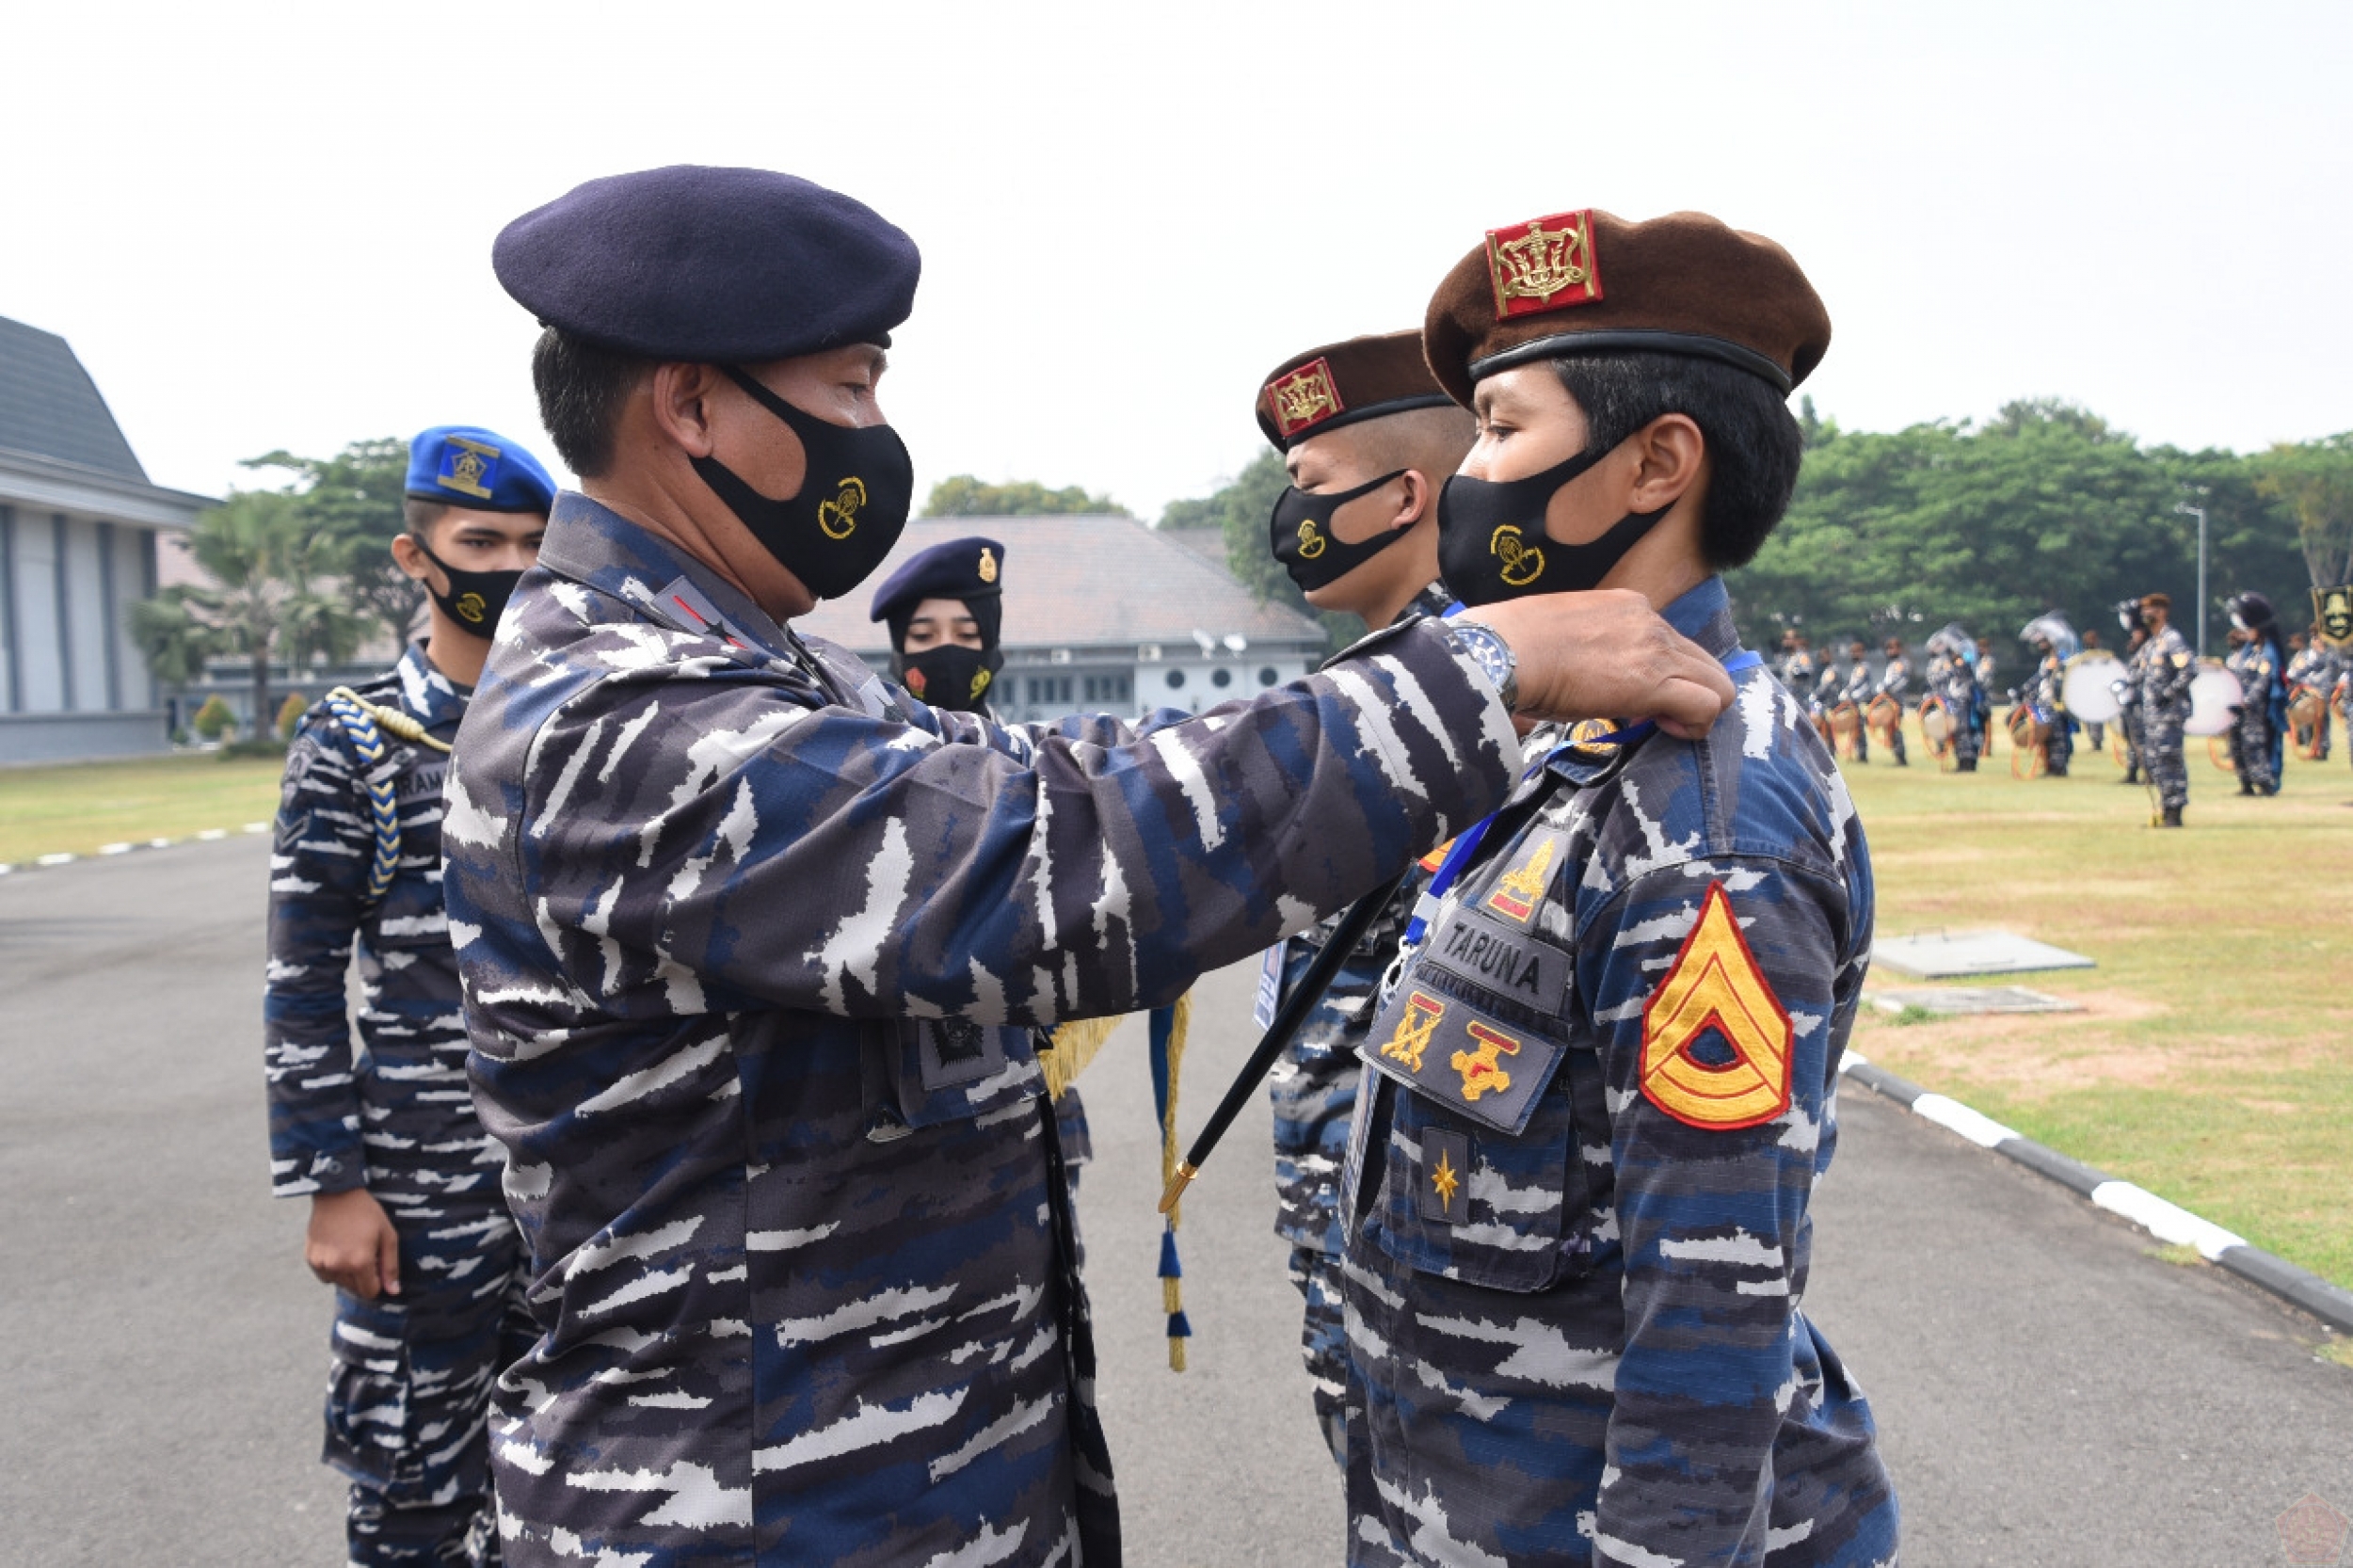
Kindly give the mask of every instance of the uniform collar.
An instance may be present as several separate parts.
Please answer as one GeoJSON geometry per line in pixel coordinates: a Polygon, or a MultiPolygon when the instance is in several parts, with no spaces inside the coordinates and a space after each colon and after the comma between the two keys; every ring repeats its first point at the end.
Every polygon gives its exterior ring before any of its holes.
{"type": "Polygon", "coordinates": [[[652,598],[682,576],[720,613],[728,630],[761,645],[762,652],[788,658],[792,640],[775,620],[718,573],[618,513],[578,492],[563,491],[554,503],[537,561],[552,572],[628,602],[638,615],[652,598]]]}
{"type": "Polygon", "coordinates": [[[1453,605],[1453,598],[1441,582],[1433,582],[1417,594],[1391,624],[1396,624],[1417,616],[1428,617],[1443,617],[1453,605]]]}
{"type": "Polygon", "coordinates": [[[1660,616],[1679,632],[1696,642],[1710,654],[1721,660],[1731,657],[1739,648],[1738,633],[1733,618],[1728,593],[1721,577],[1712,575],[1661,609],[1660,616]]]}
{"type": "Polygon", "coordinates": [[[403,707],[430,731],[455,726],[463,715],[472,694],[471,689],[459,689],[428,660],[424,641],[408,644],[395,667],[403,707]]]}

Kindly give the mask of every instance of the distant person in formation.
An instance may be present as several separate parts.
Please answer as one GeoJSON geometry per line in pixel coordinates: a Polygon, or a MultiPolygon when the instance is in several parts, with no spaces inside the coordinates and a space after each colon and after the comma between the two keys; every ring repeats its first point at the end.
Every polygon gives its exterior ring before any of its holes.
{"type": "Polygon", "coordinates": [[[1976,657],[1972,664],[1972,673],[1976,682],[1977,728],[1979,738],[1980,756],[1992,753],[1992,711],[1997,668],[1991,639],[1979,637],[1975,642],[1976,657]]]}
{"type": "Polygon", "coordinates": [[[2300,714],[2295,725],[2295,740],[2301,752],[2316,760],[2326,761],[2330,752],[2332,724],[2329,699],[2331,685],[2329,651],[2316,624],[2304,632],[2292,634],[2289,641],[2290,659],[2284,674],[2300,714]]]}
{"type": "MultiPolygon", "coordinates": [[[[968,712],[994,724],[998,718],[992,700],[1002,665],[1002,584],[1006,550],[997,539],[972,536],[942,542],[912,556],[875,591],[870,602],[870,620],[885,624],[891,642],[893,678],[908,693],[936,712],[968,712]]],[[[1083,1244],[1076,1209],[1082,1167],[1092,1160],[1091,1132],[1078,1087],[1070,1082],[1051,1101],[1071,1208],[1075,1262],[1083,1266],[1083,1244]]],[[[1050,1039],[1050,1031],[1040,1031],[1041,1046],[1050,1039]]]]}
{"type": "Polygon", "coordinates": [[[2190,711],[2190,687],[2197,675],[2196,659],[2180,632],[2169,625],[2169,596],[2160,592],[2144,596],[2140,602],[2147,638],[2133,663],[2146,775],[2159,792],[2162,827],[2181,827],[2188,796],[2188,779],[2183,751],[2184,727],[2190,711]]]}
{"type": "Polygon", "coordinates": [[[1957,626],[1948,626],[1930,638],[1928,647],[1930,662],[1927,681],[1929,691],[1942,702],[1950,725],[1948,744],[1952,749],[1957,772],[1975,773],[1982,747],[1980,690],[1976,674],[1977,656],[1974,642],[1957,626]]]}
{"type": "Polygon", "coordinates": [[[2120,602],[2117,613],[2126,636],[2124,651],[2124,674],[2115,682],[2120,694],[2119,726],[2123,734],[2126,747],[2126,772],[2121,783],[2127,786],[2142,785],[2146,773],[2145,736],[2140,700],[2138,676],[2140,655],[2150,637],[2138,600],[2129,600],[2120,602]]]}
{"type": "Polygon", "coordinates": [[[1852,706],[1854,712],[1853,760],[1859,764],[1868,762],[1869,726],[1864,722],[1864,713],[1873,692],[1873,676],[1868,664],[1867,643],[1863,637],[1853,637],[1848,646],[1849,664],[1837,700],[1852,706]]]}
{"type": "Polygon", "coordinates": [[[2227,663],[2240,680],[2242,696],[2232,733],[2233,755],[2242,794],[2267,796],[2278,794],[2284,762],[2288,694],[2285,677],[2287,652],[2273,607],[2265,595],[2247,590],[2231,600],[2228,606],[2235,648],[2227,663]]]}
{"type": "MultiPolygon", "coordinates": [[[[1270,550],[1315,609],[1351,612],[1374,628],[1445,612],[1451,600],[1438,581],[1438,495],[1472,445],[1473,420],[1446,394],[1423,360],[1418,329],[1310,348],[1287,360],[1258,384],[1255,413],[1262,434],[1284,457],[1291,483],[1272,509],[1270,550]]],[[[1344,1463],[1347,1349],[1340,1280],[1345,1246],[1338,1190],[1377,983],[1394,959],[1425,875],[1409,878],[1359,943],[1268,1079],[1273,1118],[1277,1233],[1290,1244],[1290,1277],[1304,1299],[1302,1346],[1319,1426],[1337,1462],[1344,1463]]],[[[1331,938],[1337,917],[1272,949],[1264,962],[1278,1000],[1289,995],[1331,938]]]]}
{"type": "Polygon", "coordinates": [[[493,1378],[529,1347],[520,1246],[501,1190],[502,1153],[476,1118],[466,1078],[468,1041],[441,883],[443,786],[452,744],[509,594],[536,555],[554,489],[530,453],[488,430],[445,425],[413,440],[395,561],[429,596],[429,632],[383,678],[325,698],[303,714],[288,754],[272,860],[264,1020],[273,1186],[278,1194],[311,1197],[305,1262],[337,1291],[324,1459],[349,1478],[347,1560],[360,1565],[490,1563],[499,1560],[485,1422],[493,1378]],[[346,1006],[347,975],[357,962],[360,1052],[353,1049],[346,1006]]]}
{"type": "MultiPolygon", "coordinates": [[[[2105,750],[2105,727],[2104,723],[2086,720],[2083,725],[2087,748],[2096,754],[2105,750]]],[[[2097,628],[2089,628],[2082,633],[2082,651],[2088,654],[2102,650],[2101,634],[2097,628]]]]}
{"type": "Polygon", "coordinates": [[[1513,1563],[1865,1568],[1897,1559],[1898,1512],[1866,1401],[1803,1309],[1812,1261],[1809,1199],[1835,1144],[1834,1086],[1868,964],[1873,902],[1869,849],[1833,758],[1758,657],[1741,648],[1722,572],[1750,561],[1784,514],[1802,445],[1785,397],[1826,350],[1830,324],[1813,289],[1779,245],[1690,212],[1641,223],[1582,209],[1492,229],[1444,279],[1425,317],[1431,369],[1479,419],[1479,442],[1441,498],[1440,558],[1449,589],[1476,608],[1594,585],[1638,592],[1735,671],[1740,696],[1700,744],[1632,727],[1531,731],[1529,772],[1502,809],[1449,850],[1379,1000],[1346,1171],[1349,1379],[1346,1561],[1353,1568],[1513,1563]]]}
{"type": "Polygon", "coordinates": [[[1874,696],[1886,696],[1897,704],[1897,715],[1888,737],[1896,766],[1909,766],[1902,721],[1911,684],[1911,667],[1903,640],[1898,636],[1889,636],[1883,646],[1885,660],[1873,692],[1874,696]]]}
{"type": "Polygon", "coordinates": [[[2037,718],[2047,726],[2045,737],[2046,777],[2066,777],[2072,760],[2073,722],[2065,710],[2063,688],[2065,661],[2054,636],[2040,632],[2031,643],[2039,660],[2019,699],[2032,705],[2037,718]]]}
{"type": "Polygon", "coordinates": [[[1808,637],[1792,627],[1785,631],[1781,640],[1780,678],[1785,686],[1802,699],[1813,696],[1815,682],[1815,661],[1808,637]]]}

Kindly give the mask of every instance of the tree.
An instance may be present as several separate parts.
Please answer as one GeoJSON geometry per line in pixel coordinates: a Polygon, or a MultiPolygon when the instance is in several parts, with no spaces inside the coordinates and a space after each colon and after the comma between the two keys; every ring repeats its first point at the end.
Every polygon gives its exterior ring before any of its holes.
{"type": "Polygon", "coordinates": [[[250,469],[281,471],[294,476],[296,513],[323,541],[320,569],[343,580],[347,598],[360,612],[398,637],[405,634],[422,600],[417,584],[399,571],[390,555],[391,540],[405,530],[403,498],[409,453],[408,441],[389,437],[353,441],[332,458],[299,457],[280,449],[242,464],[250,469]]]}
{"type": "Polygon", "coordinates": [[[365,634],[369,617],[352,609],[340,594],[321,589],[334,545],[311,528],[292,492],[238,491],[198,520],[188,538],[192,556],[216,585],[176,584],[131,607],[131,631],[159,681],[184,685],[216,655],[238,654],[249,661],[254,734],[261,737],[269,720],[269,668],[273,658],[294,664],[314,654],[346,659],[365,634]]]}
{"type": "Polygon", "coordinates": [[[961,473],[937,482],[933,488],[921,516],[934,518],[1064,515],[1099,515],[1128,517],[1133,514],[1109,497],[1091,494],[1078,486],[1053,490],[1032,481],[1016,481],[987,485],[971,475],[961,473]]]}
{"type": "Polygon", "coordinates": [[[2295,520],[2297,541],[2313,588],[2324,588],[2353,581],[2353,431],[2309,442],[2278,444],[2253,461],[2257,492],[2283,504],[2295,520]]]}
{"type": "Polygon", "coordinates": [[[1364,634],[1364,622],[1355,615],[1314,610],[1270,550],[1268,523],[1274,504],[1290,483],[1282,456],[1270,448],[1260,451],[1241,472],[1208,497],[1171,502],[1159,521],[1160,529],[1218,526],[1225,541],[1227,568],[1260,600],[1285,603],[1316,619],[1324,627],[1329,647],[1336,651],[1364,634]]]}

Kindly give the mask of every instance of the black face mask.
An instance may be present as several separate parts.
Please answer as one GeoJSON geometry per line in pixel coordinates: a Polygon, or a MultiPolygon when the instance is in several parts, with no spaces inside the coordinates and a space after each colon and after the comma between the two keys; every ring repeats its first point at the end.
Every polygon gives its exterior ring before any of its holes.
{"type": "Polygon", "coordinates": [[[820,598],[839,598],[853,589],[881,563],[900,536],[911,510],[913,475],[910,455],[892,428],[885,424],[856,428],[835,425],[792,407],[738,367],[725,365],[724,372],[760,405],[792,429],[804,447],[807,464],[805,480],[796,495],[780,501],[761,495],[713,457],[694,457],[691,465],[774,557],[820,598]]]}
{"type": "Polygon", "coordinates": [[[1271,551],[1301,590],[1309,592],[1337,581],[1404,536],[1406,529],[1386,529],[1366,540],[1352,544],[1338,539],[1331,531],[1332,519],[1341,506],[1373,492],[1404,474],[1401,469],[1343,492],[1309,494],[1289,487],[1278,497],[1270,518],[1271,551]]]}
{"type": "Polygon", "coordinates": [[[996,672],[1002,665],[1000,649],[978,649],[953,644],[944,644],[914,653],[899,656],[900,680],[909,693],[931,708],[965,712],[981,711],[996,672]]]}
{"type": "Polygon", "coordinates": [[[519,570],[477,571],[457,568],[437,556],[419,536],[411,536],[423,555],[444,574],[449,584],[446,593],[425,584],[432,601],[464,632],[489,640],[522,573],[519,570]]]}
{"type": "Polygon", "coordinates": [[[1552,496],[1608,455],[1588,449],[1542,472],[1516,480],[1494,482],[1455,475],[1447,480],[1440,496],[1440,565],[1443,583],[1464,604],[1474,606],[1533,594],[1593,589],[1671,508],[1625,516],[1594,540],[1576,545],[1560,543],[1545,535],[1545,514],[1552,496]]]}

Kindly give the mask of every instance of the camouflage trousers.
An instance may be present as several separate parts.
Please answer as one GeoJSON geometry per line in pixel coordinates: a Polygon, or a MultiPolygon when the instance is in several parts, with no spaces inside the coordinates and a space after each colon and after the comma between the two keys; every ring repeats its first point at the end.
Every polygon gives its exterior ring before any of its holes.
{"type": "Polygon", "coordinates": [[[2063,714],[2054,718],[2046,741],[2045,749],[2046,771],[2049,776],[2066,776],[2072,760],[2073,744],[2071,725],[2063,714]]]}
{"type": "Polygon", "coordinates": [[[496,1374],[528,1351],[536,1335],[522,1306],[522,1256],[512,1220],[502,1206],[495,1211],[440,1208],[430,1217],[392,1209],[401,1240],[401,1295],[366,1301],[341,1291],[331,1339],[334,1360],[326,1406],[324,1461],[351,1479],[346,1546],[354,1568],[398,1564],[486,1565],[500,1561],[485,1425],[488,1398],[496,1374]]]}
{"type": "Polygon", "coordinates": [[[2243,706],[2229,739],[2233,765],[2244,791],[2265,795],[2276,793],[2279,787],[2282,736],[2272,726],[2268,710],[2257,699],[2250,699],[2243,706]]]}
{"type": "Polygon", "coordinates": [[[1289,1278],[1303,1297],[1302,1359],[1313,1385],[1313,1399],[1318,1423],[1336,1463],[1345,1466],[1348,1357],[1339,1258],[1316,1247],[1294,1246],[1289,1256],[1289,1278]]]}
{"type": "Polygon", "coordinates": [[[2185,807],[2189,793],[2187,774],[2184,755],[2184,713],[2175,711],[2146,715],[2142,727],[2142,765],[2149,779],[2158,790],[2162,805],[2169,809],[2185,807]]]}

